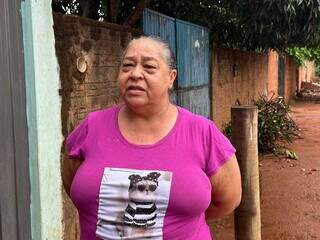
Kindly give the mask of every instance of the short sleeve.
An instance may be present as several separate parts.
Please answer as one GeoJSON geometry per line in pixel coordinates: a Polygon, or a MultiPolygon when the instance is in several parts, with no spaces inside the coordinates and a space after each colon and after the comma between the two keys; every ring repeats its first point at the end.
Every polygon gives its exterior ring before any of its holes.
{"type": "Polygon", "coordinates": [[[66,140],[66,147],[68,151],[68,156],[71,158],[84,158],[84,147],[88,132],[88,117],[86,117],[68,136],[66,140]]]}
{"type": "Polygon", "coordinates": [[[227,162],[236,151],[236,150],[231,143],[227,137],[223,135],[223,133],[217,128],[213,122],[212,123],[209,128],[208,136],[209,138],[207,142],[209,146],[206,163],[206,167],[205,171],[208,176],[210,177],[216,173],[223,165],[223,164],[227,162]]]}

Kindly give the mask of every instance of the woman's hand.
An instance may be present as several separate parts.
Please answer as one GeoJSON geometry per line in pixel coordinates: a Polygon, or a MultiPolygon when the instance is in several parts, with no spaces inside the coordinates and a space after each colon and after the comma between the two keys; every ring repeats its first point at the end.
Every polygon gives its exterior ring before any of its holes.
{"type": "Polygon", "coordinates": [[[239,167],[235,155],[233,155],[219,170],[216,174],[213,175],[210,180],[212,185],[212,198],[211,203],[209,207],[206,212],[206,218],[219,218],[229,214],[240,204],[242,191],[241,184],[241,177],[239,167]]]}
{"type": "Polygon", "coordinates": [[[62,179],[64,187],[68,195],[70,196],[70,188],[74,177],[76,172],[80,165],[81,165],[82,161],[81,159],[69,159],[67,152],[64,156],[64,158],[62,164],[62,179]]]}

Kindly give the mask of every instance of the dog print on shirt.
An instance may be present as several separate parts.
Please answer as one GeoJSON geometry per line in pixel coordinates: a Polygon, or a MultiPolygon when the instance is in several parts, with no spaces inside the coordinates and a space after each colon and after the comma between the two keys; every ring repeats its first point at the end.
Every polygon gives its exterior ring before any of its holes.
{"type": "Polygon", "coordinates": [[[98,219],[96,234],[100,239],[153,239],[158,240],[163,239],[163,221],[168,204],[172,177],[172,173],[163,171],[138,170],[114,168],[105,168],[100,188],[99,198],[98,219]]]}

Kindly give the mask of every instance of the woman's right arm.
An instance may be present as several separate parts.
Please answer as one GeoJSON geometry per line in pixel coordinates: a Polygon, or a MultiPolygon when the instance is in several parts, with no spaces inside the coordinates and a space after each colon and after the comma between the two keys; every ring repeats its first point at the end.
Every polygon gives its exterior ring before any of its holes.
{"type": "Polygon", "coordinates": [[[67,149],[63,159],[62,166],[62,177],[63,185],[68,195],[70,196],[70,188],[74,177],[77,170],[81,164],[82,162],[82,160],[77,158],[69,159],[67,152],[67,149]]]}
{"type": "Polygon", "coordinates": [[[236,157],[234,153],[230,158],[219,170],[216,174],[211,177],[212,189],[212,201],[209,207],[206,212],[206,218],[219,218],[224,216],[230,213],[240,204],[241,200],[242,191],[241,180],[241,175],[236,157]]]}

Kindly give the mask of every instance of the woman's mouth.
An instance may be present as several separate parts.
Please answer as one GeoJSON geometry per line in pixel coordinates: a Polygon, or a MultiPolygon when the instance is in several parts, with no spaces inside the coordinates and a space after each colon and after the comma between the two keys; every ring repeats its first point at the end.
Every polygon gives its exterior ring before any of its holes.
{"type": "Polygon", "coordinates": [[[145,89],[143,87],[134,85],[130,85],[132,86],[128,86],[126,90],[128,94],[133,95],[140,95],[145,92],[145,89]]]}

